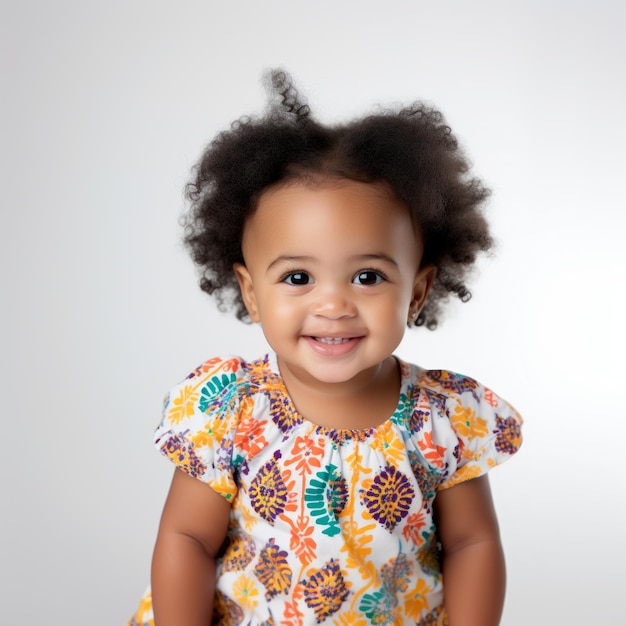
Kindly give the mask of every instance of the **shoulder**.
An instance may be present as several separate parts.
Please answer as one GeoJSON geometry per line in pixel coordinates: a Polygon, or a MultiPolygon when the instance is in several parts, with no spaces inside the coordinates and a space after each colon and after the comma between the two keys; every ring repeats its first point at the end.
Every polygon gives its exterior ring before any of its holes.
{"type": "Polygon", "coordinates": [[[511,404],[487,386],[468,376],[446,370],[428,370],[423,372],[422,379],[423,383],[439,393],[447,396],[453,423],[464,422],[475,422],[477,428],[483,427],[488,423],[492,423],[495,428],[506,431],[512,436],[519,437],[522,420],[521,416],[511,404]]]}
{"type": "Polygon", "coordinates": [[[413,384],[428,395],[440,398],[449,410],[453,410],[459,407],[472,408],[486,414],[497,413],[512,415],[521,422],[521,417],[514,407],[490,388],[473,378],[453,371],[440,369],[424,369],[417,366],[410,366],[412,371],[413,384]]]}
{"type": "Polygon", "coordinates": [[[177,422],[196,413],[209,414],[218,409],[233,409],[242,399],[251,396],[251,387],[256,386],[253,382],[265,373],[270,371],[269,358],[266,356],[252,361],[248,361],[238,356],[219,356],[208,359],[197,367],[167,393],[164,404],[164,416],[168,421],[177,422]]]}
{"type": "Polygon", "coordinates": [[[228,379],[248,378],[250,374],[268,365],[268,356],[250,362],[239,356],[229,355],[227,356],[218,356],[210,358],[191,371],[177,386],[193,383],[204,382],[216,376],[224,376],[228,379]]]}
{"type": "Polygon", "coordinates": [[[446,413],[452,405],[470,397],[476,401],[484,394],[485,387],[472,378],[449,370],[435,369],[426,369],[411,363],[399,361],[403,384],[414,403],[422,403],[427,399],[433,408],[438,408],[439,412],[446,413]]]}
{"type": "MultiPolygon", "coordinates": [[[[512,405],[484,384],[469,376],[448,370],[436,369],[424,369],[414,365],[407,365],[409,374],[409,384],[413,391],[411,395],[416,413],[431,417],[428,429],[439,432],[440,436],[453,434],[466,447],[481,448],[489,440],[498,454],[510,455],[516,452],[522,441],[522,417],[512,405]]],[[[425,417],[420,420],[419,424],[427,421],[425,417]]]]}

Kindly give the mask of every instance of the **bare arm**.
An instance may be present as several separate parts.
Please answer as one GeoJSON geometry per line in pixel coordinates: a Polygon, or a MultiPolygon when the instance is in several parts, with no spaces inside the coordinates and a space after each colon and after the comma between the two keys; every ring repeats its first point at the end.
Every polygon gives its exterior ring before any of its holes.
{"type": "Polygon", "coordinates": [[[450,626],[499,626],[504,601],[505,587],[505,566],[497,522],[487,476],[482,476],[439,492],[435,500],[439,536],[443,550],[444,597],[450,626]]]}
{"type": "Polygon", "coordinates": [[[230,504],[207,485],[177,469],[174,475],[161,519],[152,564],[152,596],[156,626],[206,626],[211,623],[215,578],[215,558],[226,536],[230,511],[230,504]]]}

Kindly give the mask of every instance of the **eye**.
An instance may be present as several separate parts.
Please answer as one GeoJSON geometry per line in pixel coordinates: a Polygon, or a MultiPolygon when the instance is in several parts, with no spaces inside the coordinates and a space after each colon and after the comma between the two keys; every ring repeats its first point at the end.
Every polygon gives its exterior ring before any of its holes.
{"type": "Polygon", "coordinates": [[[313,282],[311,277],[308,273],[300,271],[292,272],[286,275],[282,280],[284,282],[288,284],[298,286],[307,285],[313,282]]]}
{"type": "Polygon", "coordinates": [[[374,270],[363,270],[354,275],[353,282],[360,285],[374,285],[386,280],[385,276],[378,271],[374,270]]]}

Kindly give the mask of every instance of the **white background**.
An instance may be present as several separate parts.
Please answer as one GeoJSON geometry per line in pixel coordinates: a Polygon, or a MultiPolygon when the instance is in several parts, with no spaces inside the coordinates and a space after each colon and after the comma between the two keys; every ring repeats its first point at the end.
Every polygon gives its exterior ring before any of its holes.
{"type": "Polygon", "coordinates": [[[626,413],[621,358],[624,348],[624,218],[626,5],[621,1],[593,0],[331,2],[191,0],[21,1],[2,6],[2,213],[2,479],[0,620],[4,623],[121,625],[134,609],[148,579],[151,550],[172,467],[150,446],[164,392],[206,357],[228,352],[254,358],[265,349],[259,330],[217,313],[213,302],[196,287],[195,271],[179,242],[178,216],[184,207],[182,187],[207,140],[242,114],[262,111],[265,99],[259,80],[264,69],[278,64],[290,69],[320,120],[332,123],[371,111],[375,105],[422,98],[441,107],[481,175],[494,190],[488,211],[499,244],[496,256],[481,263],[469,305],[453,305],[439,331],[412,331],[398,353],[424,366],[454,369],[480,379],[517,406],[526,418],[525,445],[517,457],[491,474],[510,571],[504,626],[622,623],[625,561],[623,463],[626,413]]]}

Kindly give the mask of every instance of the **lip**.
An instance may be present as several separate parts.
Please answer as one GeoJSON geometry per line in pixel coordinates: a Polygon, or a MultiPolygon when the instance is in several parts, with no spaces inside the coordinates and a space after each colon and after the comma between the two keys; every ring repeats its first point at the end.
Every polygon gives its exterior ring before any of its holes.
{"type": "Polygon", "coordinates": [[[306,335],[303,338],[312,349],[317,353],[324,356],[343,356],[353,351],[363,338],[362,336],[350,336],[320,335],[316,336],[312,335],[306,335]]]}

